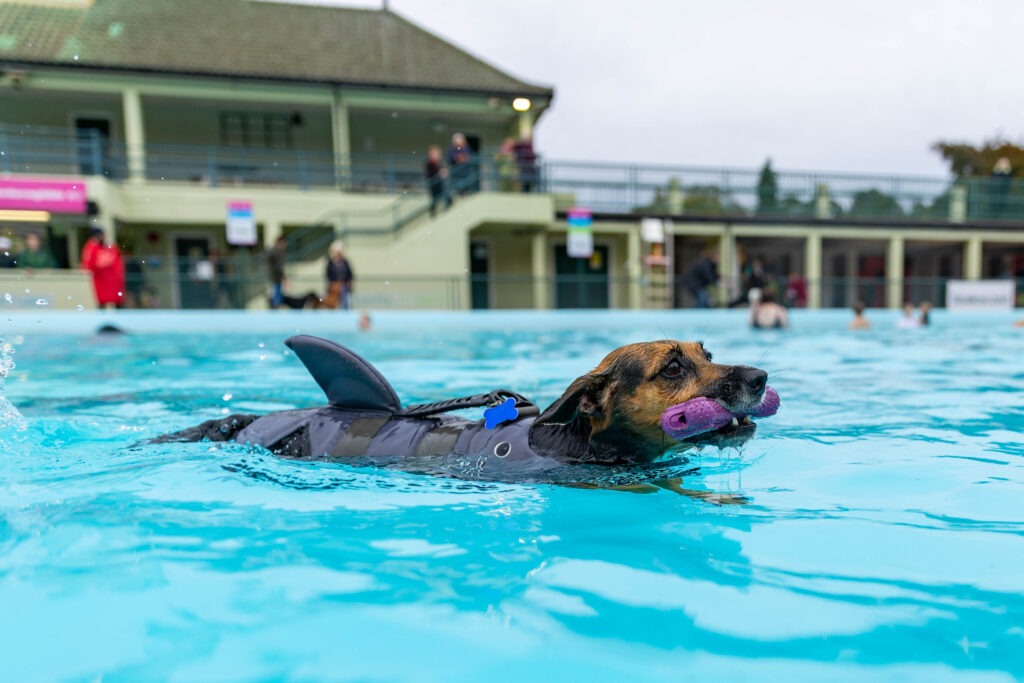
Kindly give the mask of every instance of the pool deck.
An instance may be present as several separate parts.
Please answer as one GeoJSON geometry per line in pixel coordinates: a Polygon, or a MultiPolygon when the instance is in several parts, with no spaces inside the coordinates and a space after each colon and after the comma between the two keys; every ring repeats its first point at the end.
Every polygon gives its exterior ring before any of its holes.
{"type": "MultiPolygon", "coordinates": [[[[125,310],[119,311],[68,311],[11,309],[0,321],[0,336],[15,334],[93,334],[103,325],[114,325],[128,333],[153,334],[214,332],[311,334],[332,335],[358,331],[359,311],[226,311],[222,310],[176,311],[125,310]]],[[[598,330],[612,326],[655,327],[671,337],[676,329],[691,330],[698,336],[710,330],[746,326],[746,310],[688,310],[667,311],[515,310],[460,312],[438,311],[384,311],[372,314],[373,332],[399,334],[430,329],[445,331],[490,329],[509,331],[564,329],[598,330]]],[[[932,313],[932,326],[984,326],[988,328],[1012,327],[1015,321],[1024,318],[1024,308],[1011,311],[947,312],[939,309],[932,313]]],[[[852,316],[847,309],[791,310],[791,325],[798,329],[844,329],[852,316]]],[[[901,311],[875,309],[866,312],[874,330],[892,329],[901,311]]]]}

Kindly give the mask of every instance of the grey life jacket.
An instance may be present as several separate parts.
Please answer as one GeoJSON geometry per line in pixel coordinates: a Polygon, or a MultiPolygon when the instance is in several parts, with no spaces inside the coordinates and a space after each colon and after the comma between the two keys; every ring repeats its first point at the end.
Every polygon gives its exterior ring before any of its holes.
{"type": "Polygon", "coordinates": [[[400,463],[403,470],[450,474],[462,478],[504,479],[513,476],[521,481],[532,473],[560,467],[561,461],[536,452],[530,443],[530,431],[539,411],[535,405],[516,393],[500,389],[487,394],[403,408],[392,386],[371,364],[349,349],[322,338],[300,335],[286,341],[325,393],[329,403],[325,407],[284,411],[262,416],[237,415],[208,424],[226,439],[266,447],[281,457],[383,465],[400,463]],[[451,410],[485,406],[498,413],[476,421],[446,414],[451,410]]]}

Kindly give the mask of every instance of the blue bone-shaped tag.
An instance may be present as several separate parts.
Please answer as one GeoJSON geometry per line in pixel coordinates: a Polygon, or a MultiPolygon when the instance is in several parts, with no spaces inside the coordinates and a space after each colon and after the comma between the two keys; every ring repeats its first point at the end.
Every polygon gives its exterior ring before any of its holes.
{"type": "Polygon", "coordinates": [[[485,421],[485,429],[493,429],[503,422],[513,421],[518,417],[519,412],[515,405],[515,398],[509,397],[499,404],[486,409],[483,413],[485,421]]]}

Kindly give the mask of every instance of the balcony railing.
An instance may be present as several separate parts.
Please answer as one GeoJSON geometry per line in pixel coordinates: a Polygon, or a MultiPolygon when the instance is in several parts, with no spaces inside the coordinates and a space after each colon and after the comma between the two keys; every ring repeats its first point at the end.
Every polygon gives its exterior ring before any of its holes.
{"type": "MultiPolygon", "coordinates": [[[[527,275],[482,274],[436,275],[379,274],[357,278],[352,306],[376,310],[489,308],[493,303],[490,294],[516,292],[517,305],[529,306],[537,284],[547,293],[544,308],[576,308],[629,307],[627,291],[633,285],[641,289],[650,284],[643,279],[611,274],[568,273],[538,278],[527,275]]],[[[268,301],[270,286],[266,255],[261,253],[239,253],[199,268],[204,259],[170,258],[159,256],[137,256],[127,278],[126,291],[130,305],[159,308],[243,308],[268,301]]],[[[820,305],[825,308],[848,307],[861,300],[870,308],[885,308],[889,289],[898,287],[901,301],[917,302],[927,301],[940,308],[945,306],[946,283],[952,278],[915,276],[894,280],[879,277],[842,276],[807,280],[808,289],[820,287],[820,305]]],[[[323,296],[326,286],[321,274],[289,273],[286,290],[291,306],[302,307],[308,295],[323,296]]],[[[722,287],[714,287],[713,306],[746,308],[746,298],[733,282],[730,288],[724,280],[722,287]]],[[[670,286],[671,296],[666,302],[668,308],[685,308],[695,305],[682,277],[675,277],[670,286]]],[[[766,284],[775,290],[781,302],[800,308],[800,302],[786,301],[786,278],[770,278],[766,284]]],[[[1024,302],[1024,278],[1016,278],[1017,300],[1024,302]]]]}
{"type": "MultiPolygon", "coordinates": [[[[537,191],[554,194],[595,211],[619,214],[654,214],[736,218],[954,222],[1024,222],[1024,180],[981,177],[954,179],[936,177],[780,171],[775,174],[775,191],[760,187],[758,170],[540,160],[537,191]]],[[[153,144],[135,150],[96,134],[62,128],[0,124],[0,173],[102,175],[118,182],[136,176],[151,182],[189,183],[204,186],[241,185],[308,189],[331,188],[352,192],[425,193],[424,154],[352,154],[340,157],[326,151],[153,144]]],[[[519,191],[514,177],[510,180],[489,151],[474,159],[468,190],[519,191]]]]}

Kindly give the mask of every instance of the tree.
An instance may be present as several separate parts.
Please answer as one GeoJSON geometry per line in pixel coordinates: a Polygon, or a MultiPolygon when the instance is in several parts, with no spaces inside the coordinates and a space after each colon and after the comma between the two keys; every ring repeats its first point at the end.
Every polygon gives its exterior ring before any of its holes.
{"type": "Polygon", "coordinates": [[[1012,176],[1024,177],[1024,148],[998,136],[984,142],[981,147],[970,144],[936,141],[931,147],[948,163],[953,174],[959,177],[971,177],[990,176],[997,160],[1002,157],[1008,158],[1012,167],[1012,176]]]}
{"type": "Polygon", "coordinates": [[[771,160],[769,157],[766,161],[760,172],[757,188],[758,201],[757,214],[762,215],[774,214],[778,212],[778,185],[776,175],[771,166],[771,160]]]}
{"type": "Polygon", "coordinates": [[[852,217],[902,217],[904,213],[902,207],[894,198],[875,189],[856,192],[853,196],[853,202],[848,215],[852,217]]]}
{"type": "Polygon", "coordinates": [[[685,191],[685,196],[683,204],[684,213],[695,215],[725,215],[742,216],[747,214],[747,210],[732,200],[730,195],[717,186],[688,186],[685,191]]]}
{"type": "Polygon", "coordinates": [[[911,216],[915,218],[948,220],[950,215],[950,192],[947,191],[933,199],[930,204],[923,199],[915,200],[911,213],[911,216]]]}

